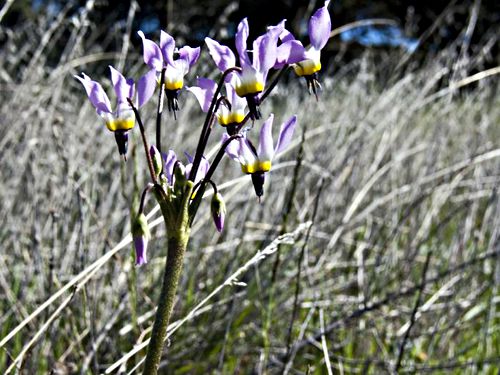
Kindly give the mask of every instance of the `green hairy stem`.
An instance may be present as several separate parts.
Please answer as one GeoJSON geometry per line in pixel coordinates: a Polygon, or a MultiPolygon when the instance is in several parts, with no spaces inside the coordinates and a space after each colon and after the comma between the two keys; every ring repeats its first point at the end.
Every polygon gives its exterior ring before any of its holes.
{"type": "Polygon", "coordinates": [[[174,305],[178,283],[182,272],[184,256],[190,236],[189,215],[188,211],[189,203],[193,188],[192,182],[187,182],[183,195],[175,199],[175,202],[167,201],[165,196],[157,190],[156,195],[160,205],[167,229],[167,256],[163,281],[154,323],[152,330],[143,372],[144,375],[157,374],[158,369],[162,356],[168,326],[174,305]],[[176,203],[180,204],[180,209],[177,215],[173,215],[172,207],[172,203],[176,203]]]}

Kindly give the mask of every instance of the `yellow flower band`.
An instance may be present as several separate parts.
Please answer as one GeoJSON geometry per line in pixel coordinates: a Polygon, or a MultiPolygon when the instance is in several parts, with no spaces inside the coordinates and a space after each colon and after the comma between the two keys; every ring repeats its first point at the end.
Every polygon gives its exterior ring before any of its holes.
{"type": "Polygon", "coordinates": [[[321,62],[308,59],[309,60],[305,60],[298,63],[293,66],[295,73],[299,76],[309,76],[321,70],[321,62]]]}
{"type": "Polygon", "coordinates": [[[110,131],[125,130],[129,130],[133,128],[135,124],[135,119],[133,118],[126,118],[122,119],[118,118],[117,119],[113,119],[105,122],[107,127],[110,131]]]}
{"type": "Polygon", "coordinates": [[[251,82],[247,82],[237,85],[236,90],[237,95],[241,97],[245,97],[246,95],[259,93],[263,91],[264,87],[264,83],[262,82],[257,81],[253,81],[251,82]]]}
{"type": "Polygon", "coordinates": [[[242,113],[230,113],[228,114],[223,114],[218,116],[218,120],[220,125],[225,126],[227,126],[231,124],[237,124],[241,123],[244,119],[246,114],[242,113]]]}
{"type": "Polygon", "coordinates": [[[179,80],[173,81],[166,80],[168,81],[165,81],[165,86],[167,90],[173,90],[171,91],[182,89],[183,85],[183,79],[179,80]]]}
{"type": "Polygon", "coordinates": [[[258,172],[268,172],[271,168],[271,161],[258,161],[258,162],[251,164],[241,165],[242,171],[247,174],[252,174],[258,172]]]}

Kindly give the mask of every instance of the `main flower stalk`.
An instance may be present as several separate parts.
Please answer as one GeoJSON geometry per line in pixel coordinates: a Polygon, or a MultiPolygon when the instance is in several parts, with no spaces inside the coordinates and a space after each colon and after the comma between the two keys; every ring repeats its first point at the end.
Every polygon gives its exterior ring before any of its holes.
{"type": "Polygon", "coordinates": [[[184,257],[190,234],[188,203],[193,190],[193,183],[187,182],[183,196],[179,198],[180,209],[177,215],[173,215],[171,204],[173,202],[168,202],[165,195],[160,191],[161,187],[157,186],[155,194],[160,206],[167,230],[167,255],[162,287],[158,303],[156,314],[144,367],[143,374],[148,375],[157,374],[161,359],[167,334],[167,329],[174,306],[178,283],[182,272],[184,257]]]}

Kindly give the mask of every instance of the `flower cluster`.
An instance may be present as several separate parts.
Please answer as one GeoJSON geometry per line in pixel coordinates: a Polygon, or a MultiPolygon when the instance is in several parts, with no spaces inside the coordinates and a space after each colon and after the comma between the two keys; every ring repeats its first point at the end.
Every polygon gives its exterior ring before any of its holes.
{"type": "Polygon", "coordinates": [[[227,155],[240,164],[242,172],[250,175],[258,200],[263,196],[265,175],[271,170],[273,158],[287,148],[292,138],[298,118],[294,115],[282,123],[277,143],[273,142],[273,129],[274,114],[270,114],[261,124],[258,142],[255,147],[250,130],[263,119],[261,105],[288,68],[293,69],[297,76],[305,77],[309,91],[317,96],[319,87],[318,74],[321,68],[320,54],[329,39],[331,24],[327,0],[322,8],[317,10],[309,20],[308,30],[311,45],[307,48],[286,29],[285,20],[269,28],[249,45],[249,23],[247,17],[238,24],[235,36],[236,54],[228,47],[211,38],[205,38],[206,47],[216,66],[222,74],[218,82],[204,77],[198,77],[196,84],[187,88],[196,98],[206,116],[200,135],[198,146],[193,156],[186,153],[188,164],[184,165],[172,150],[165,152],[161,151],[159,130],[157,126],[157,146],[149,146],[139,111],[151,98],[159,87],[158,101],[157,124],[160,124],[164,97],[175,119],[179,106],[179,91],[185,87],[185,77],[200,57],[201,48],[185,46],[178,48],[173,37],[161,30],[159,45],[147,38],[142,31],[137,32],[142,41],[144,62],[149,70],[137,82],[127,78],[110,66],[112,86],[116,97],[116,105],[112,107],[110,100],[101,85],[84,74],[75,77],[82,83],[92,104],[103,119],[107,128],[114,133],[120,154],[126,159],[129,132],[138,123],[140,128],[152,181],[143,193],[140,207],[134,212],[132,226],[133,235],[137,253],[136,264],[146,263],[146,249],[149,237],[147,222],[143,213],[145,196],[152,190],[162,209],[169,236],[183,231],[188,232],[207,186],[211,185],[214,192],[211,205],[212,216],[217,230],[223,231],[226,209],[222,196],[213,180],[214,173],[223,156],[227,155]],[[224,129],[220,150],[210,164],[204,154],[212,130],[217,121],[224,129]],[[253,126],[244,126],[249,121],[253,121],[253,126]]]}

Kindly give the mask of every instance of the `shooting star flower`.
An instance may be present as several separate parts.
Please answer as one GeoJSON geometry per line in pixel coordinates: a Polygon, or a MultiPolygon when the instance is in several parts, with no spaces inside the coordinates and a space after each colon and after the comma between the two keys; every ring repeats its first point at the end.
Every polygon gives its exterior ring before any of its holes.
{"type": "MultiPolygon", "coordinates": [[[[216,114],[219,124],[227,129],[229,135],[234,134],[245,118],[245,114],[247,103],[245,99],[236,94],[235,81],[234,77],[230,81],[225,83],[226,101],[229,105],[229,106],[222,104],[219,107],[216,114]]],[[[194,94],[200,105],[203,112],[208,112],[209,110],[212,99],[215,94],[218,85],[212,80],[204,78],[198,78],[198,86],[189,87],[187,90],[194,94]]]]}
{"type": "Polygon", "coordinates": [[[310,93],[314,93],[317,97],[317,90],[322,88],[318,80],[318,73],[321,69],[321,63],[320,59],[321,55],[321,51],[329,40],[331,29],[331,19],[328,10],[329,0],[325,1],[325,5],[316,11],[311,17],[308,24],[308,32],[311,44],[311,46],[305,53],[305,59],[293,65],[294,71],[298,76],[305,77],[307,84],[310,93]]]}
{"type": "Polygon", "coordinates": [[[156,85],[156,75],[154,70],[151,70],[139,79],[136,86],[132,79],[127,79],[119,72],[110,65],[111,79],[117,100],[116,109],[113,110],[108,96],[100,84],[83,73],[81,77],[76,75],[75,76],[82,84],[92,105],[96,108],[97,113],[104,119],[107,128],[114,133],[120,155],[126,158],[128,143],[128,131],[134,127],[135,123],[135,118],[134,113],[126,99],[132,99],[136,96],[135,101],[139,108],[142,106],[150,99],[154,92],[156,85]]]}
{"type": "Polygon", "coordinates": [[[179,110],[178,99],[178,92],[184,85],[184,76],[188,73],[190,68],[196,63],[200,55],[200,47],[193,48],[188,46],[177,49],[175,47],[175,42],[174,38],[164,31],[161,31],[160,42],[159,46],[151,40],[147,39],[142,31],[138,31],[138,35],[141,37],[143,44],[143,54],[144,62],[150,67],[160,73],[165,67],[164,87],[169,111],[173,111],[175,117],[175,112],[179,110]],[[174,54],[178,56],[174,59],[174,54]]]}
{"type": "MultiPolygon", "coordinates": [[[[260,99],[259,95],[264,89],[269,70],[274,67],[277,57],[278,40],[280,35],[284,28],[284,21],[275,27],[269,28],[265,34],[258,37],[253,43],[252,55],[252,60],[250,59],[247,48],[247,41],[249,33],[249,27],[247,18],[245,18],[238,24],[235,40],[236,47],[239,57],[241,68],[241,72],[232,73],[236,78],[235,90],[238,96],[246,99],[250,110],[250,115],[253,120],[262,118],[259,109],[260,99]]],[[[229,48],[220,44],[216,41],[209,38],[205,38],[209,51],[217,66],[223,72],[229,68],[235,66],[235,55],[229,48]]]]}
{"type": "MultiPolygon", "coordinates": [[[[271,170],[273,158],[278,154],[284,151],[291,141],[295,128],[297,118],[295,115],[282,124],[276,146],[273,146],[272,127],[274,116],[272,113],[261,127],[257,150],[250,140],[245,137],[240,138],[237,142],[233,141],[226,147],[226,153],[234,160],[239,161],[243,173],[250,174],[256,194],[259,198],[263,195],[263,187],[265,179],[265,174],[271,170]]],[[[225,134],[223,138],[223,142],[229,137],[225,134]]]]}

